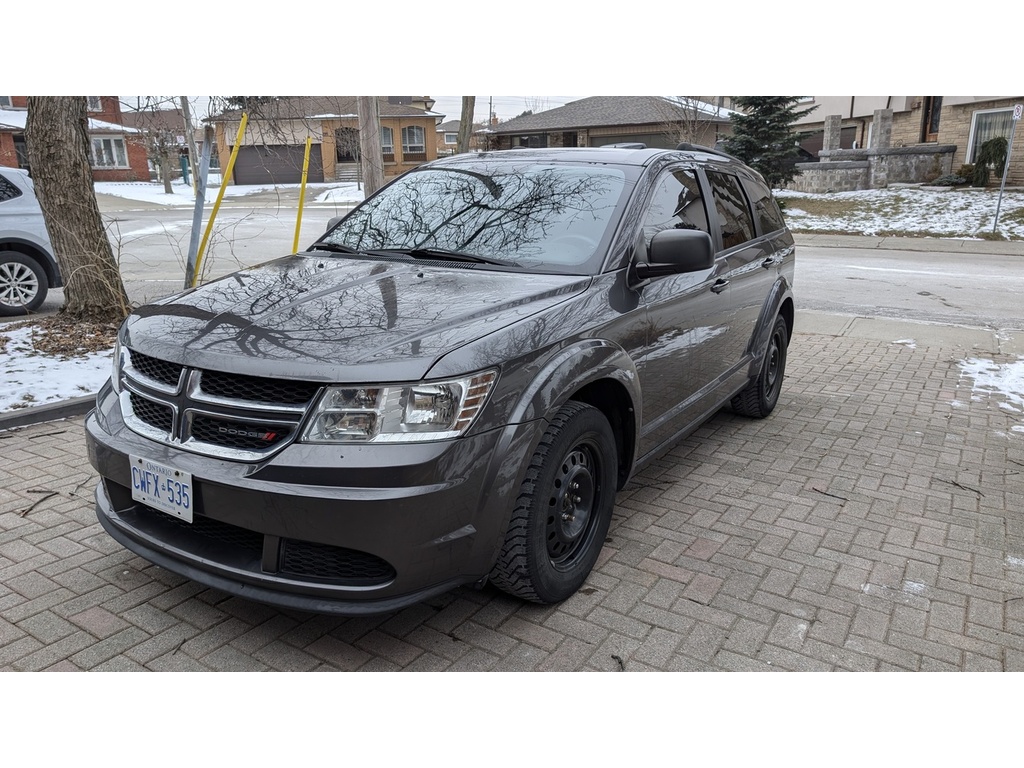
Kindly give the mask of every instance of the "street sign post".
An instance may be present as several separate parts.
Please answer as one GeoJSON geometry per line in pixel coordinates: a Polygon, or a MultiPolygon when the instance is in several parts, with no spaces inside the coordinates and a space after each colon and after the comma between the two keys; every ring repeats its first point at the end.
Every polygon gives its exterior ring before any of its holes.
{"type": "Polygon", "coordinates": [[[998,223],[1002,198],[1003,196],[1012,153],[1012,149],[1016,126],[1024,114],[1024,104],[1016,104],[1013,110],[1011,128],[1011,133],[1008,142],[1002,177],[993,226],[993,233],[997,232],[998,223]]]}

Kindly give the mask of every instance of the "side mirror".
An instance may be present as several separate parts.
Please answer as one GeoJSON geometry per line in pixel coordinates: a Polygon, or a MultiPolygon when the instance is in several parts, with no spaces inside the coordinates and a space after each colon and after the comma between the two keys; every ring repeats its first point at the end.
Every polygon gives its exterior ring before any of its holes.
{"type": "Polygon", "coordinates": [[[328,232],[334,228],[337,224],[343,220],[344,216],[337,216],[331,218],[328,223],[327,228],[328,232]]]}
{"type": "Polygon", "coordinates": [[[669,229],[659,232],[652,238],[649,249],[649,262],[638,262],[635,267],[637,277],[641,279],[700,271],[714,267],[714,250],[710,235],[702,230],[669,229]]]}

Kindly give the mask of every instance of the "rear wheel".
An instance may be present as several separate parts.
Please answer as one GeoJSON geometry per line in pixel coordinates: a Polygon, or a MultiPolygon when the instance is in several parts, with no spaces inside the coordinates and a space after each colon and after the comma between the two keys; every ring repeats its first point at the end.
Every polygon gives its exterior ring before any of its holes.
{"type": "Polygon", "coordinates": [[[533,602],[554,603],[566,599],[580,588],[593,568],[604,542],[614,506],[617,460],[614,436],[606,417],[597,409],[579,402],[569,402],[558,411],[545,432],[531,460],[498,560],[490,576],[492,582],[506,592],[533,602]]]}
{"type": "Polygon", "coordinates": [[[788,330],[785,320],[781,317],[777,317],[772,332],[759,375],[747,387],[732,399],[731,406],[737,414],[758,418],[765,418],[774,410],[778,400],[784,376],[787,356],[788,340],[788,330]]]}
{"type": "Polygon", "coordinates": [[[48,284],[44,270],[34,259],[15,251],[0,251],[0,315],[5,316],[20,315],[35,311],[41,306],[47,294],[48,284]]]}

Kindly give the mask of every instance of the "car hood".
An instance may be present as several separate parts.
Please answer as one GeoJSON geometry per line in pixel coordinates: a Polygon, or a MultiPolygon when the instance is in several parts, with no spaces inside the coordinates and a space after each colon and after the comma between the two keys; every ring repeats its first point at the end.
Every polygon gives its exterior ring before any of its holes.
{"type": "Polygon", "coordinates": [[[427,263],[295,255],[236,273],[158,303],[136,309],[125,322],[123,341],[132,349],[151,356],[191,366],[251,375],[328,382],[414,381],[423,378],[438,359],[454,349],[564,301],[589,286],[591,278],[438,266],[427,263]]]}

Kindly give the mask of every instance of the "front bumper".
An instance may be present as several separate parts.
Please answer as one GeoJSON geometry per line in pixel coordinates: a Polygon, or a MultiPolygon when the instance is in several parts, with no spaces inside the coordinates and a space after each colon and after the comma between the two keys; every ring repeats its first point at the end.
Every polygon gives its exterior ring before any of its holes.
{"type": "Polygon", "coordinates": [[[140,556],[169,570],[228,593],[279,606],[316,612],[357,615],[392,611],[488,575],[502,540],[527,460],[539,435],[537,423],[510,426],[451,441],[396,445],[290,445],[263,463],[235,462],[191,453],[142,437],[124,426],[115,395],[105,386],[85,424],[89,460],[102,477],[96,493],[98,520],[114,539],[140,556]],[[192,525],[132,500],[128,454],[136,454],[193,474],[194,518],[192,525]]]}

